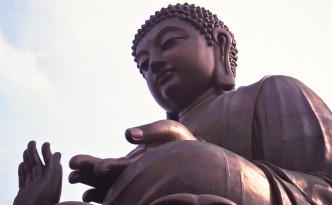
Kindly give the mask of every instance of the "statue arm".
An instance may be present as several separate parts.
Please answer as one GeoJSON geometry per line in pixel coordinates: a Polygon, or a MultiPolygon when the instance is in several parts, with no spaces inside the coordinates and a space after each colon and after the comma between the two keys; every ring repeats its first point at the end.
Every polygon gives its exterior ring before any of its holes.
{"type": "Polygon", "coordinates": [[[254,144],[258,145],[254,151],[262,150],[259,159],[271,162],[281,167],[293,170],[318,170],[328,165],[332,153],[327,153],[331,144],[331,129],[332,119],[331,112],[320,98],[309,88],[301,82],[293,78],[284,76],[272,76],[265,79],[258,93],[255,108],[254,133],[256,141],[254,144]]]}

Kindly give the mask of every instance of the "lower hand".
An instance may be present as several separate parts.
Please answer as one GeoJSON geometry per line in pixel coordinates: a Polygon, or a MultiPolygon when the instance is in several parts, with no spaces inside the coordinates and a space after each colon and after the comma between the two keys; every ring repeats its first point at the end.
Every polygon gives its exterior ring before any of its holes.
{"type": "Polygon", "coordinates": [[[169,120],[161,120],[153,123],[127,129],[125,133],[126,139],[131,143],[140,145],[125,157],[116,159],[110,158],[106,159],[102,159],[87,155],[78,155],[73,157],[70,161],[70,167],[75,170],[70,174],[69,179],[70,183],[81,183],[94,187],[91,189],[86,191],[83,195],[83,201],[88,202],[94,201],[92,202],[102,203],[109,189],[124,169],[138,159],[148,151],[168,142],[174,141],[191,140],[196,140],[196,138],[192,135],[188,129],[181,124],[177,122],[169,120]]]}

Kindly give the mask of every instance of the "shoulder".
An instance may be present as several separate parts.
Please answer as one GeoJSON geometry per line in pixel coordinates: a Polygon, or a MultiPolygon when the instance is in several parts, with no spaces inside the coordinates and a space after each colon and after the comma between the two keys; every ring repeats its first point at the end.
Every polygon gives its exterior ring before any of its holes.
{"type": "Polygon", "coordinates": [[[272,87],[282,89],[286,89],[292,87],[306,87],[302,82],[295,78],[289,76],[281,75],[272,75],[268,76],[264,76],[263,78],[256,82],[252,84],[245,86],[241,86],[236,90],[229,92],[234,94],[239,93],[246,92],[255,90],[256,91],[257,91],[262,88],[268,87],[272,87]]]}
{"type": "Polygon", "coordinates": [[[241,89],[248,90],[255,88],[255,89],[257,93],[256,97],[262,97],[264,98],[270,96],[282,96],[285,98],[295,98],[295,96],[302,98],[319,98],[311,89],[298,79],[289,76],[279,75],[274,75],[272,76],[266,76],[257,82],[251,85],[243,87],[241,87],[241,89]]]}
{"type": "Polygon", "coordinates": [[[321,103],[317,103],[321,101],[318,95],[303,83],[297,79],[289,76],[277,75],[273,76],[266,76],[256,83],[255,83],[247,87],[256,87],[256,104],[265,105],[261,107],[270,107],[272,104],[274,108],[281,107],[287,107],[287,110],[293,110],[289,108],[294,107],[294,110],[298,110],[301,106],[303,110],[312,110],[314,105],[314,107],[321,106],[321,103]]]}
{"type": "Polygon", "coordinates": [[[276,106],[283,103],[294,105],[298,105],[299,103],[303,103],[307,104],[308,99],[311,99],[315,101],[320,98],[308,87],[303,83],[297,79],[289,76],[279,75],[274,75],[272,76],[265,76],[260,80],[250,85],[246,86],[241,86],[236,90],[225,93],[216,98],[215,102],[219,105],[221,104],[229,106],[236,107],[236,110],[242,110],[245,108],[254,108],[258,102],[265,104],[272,104],[276,106]]]}
{"type": "Polygon", "coordinates": [[[307,86],[300,81],[295,78],[289,76],[279,75],[272,75],[270,76],[265,76],[258,81],[252,84],[245,86],[240,86],[236,90],[225,93],[218,97],[224,100],[227,99],[235,99],[240,102],[240,99],[247,99],[246,101],[247,103],[249,99],[254,100],[258,97],[262,97],[272,95],[281,95],[283,94],[290,95],[295,92],[295,93],[299,93],[303,91],[307,91],[312,92],[307,86]]]}
{"type": "Polygon", "coordinates": [[[299,80],[295,78],[289,76],[281,75],[272,75],[270,76],[264,76],[262,79],[255,83],[251,85],[250,85],[246,87],[257,86],[261,87],[272,86],[276,86],[281,89],[283,89],[293,87],[303,87],[307,88],[307,86],[299,80]]]}
{"type": "Polygon", "coordinates": [[[263,82],[264,84],[275,83],[282,83],[293,84],[297,84],[304,85],[301,81],[295,78],[289,76],[281,75],[272,75],[270,76],[266,76],[262,78],[259,82],[263,82]]]}
{"type": "Polygon", "coordinates": [[[331,125],[331,113],[328,108],[318,95],[314,92],[302,82],[294,78],[286,76],[272,76],[262,79],[262,85],[259,90],[255,104],[255,118],[259,128],[257,134],[261,140],[263,147],[264,155],[267,160],[284,168],[294,170],[306,170],[325,169],[330,162],[331,153],[325,152],[330,145],[331,134],[329,130],[331,125]],[[279,150],[278,154],[270,150],[274,149],[279,150]]]}

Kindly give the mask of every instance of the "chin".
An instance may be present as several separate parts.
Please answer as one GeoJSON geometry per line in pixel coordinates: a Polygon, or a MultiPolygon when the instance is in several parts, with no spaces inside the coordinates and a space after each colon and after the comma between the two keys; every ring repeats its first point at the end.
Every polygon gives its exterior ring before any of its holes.
{"type": "Polygon", "coordinates": [[[174,82],[168,82],[168,83],[162,86],[160,91],[161,91],[163,97],[168,100],[172,102],[175,102],[179,100],[179,99],[184,97],[183,93],[183,88],[178,83],[174,82]]]}

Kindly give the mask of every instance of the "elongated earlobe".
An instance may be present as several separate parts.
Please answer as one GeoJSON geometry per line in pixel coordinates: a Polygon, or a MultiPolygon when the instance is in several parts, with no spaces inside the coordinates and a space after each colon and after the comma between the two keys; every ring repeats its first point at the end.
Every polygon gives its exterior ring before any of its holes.
{"type": "Polygon", "coordinates": [[[217,87],[223,91],[229,91],[235,88],[235,79],[233,73],[231,69],[230,60],[230,52],[232,43],[232,39],[230,35],[224,28],[219,28],[219,27],[214,29],[213,34],[213,39],[217,44],[215,52],[215,61],[216,68],[215,72],[216,80],[217,87]]]}

